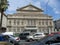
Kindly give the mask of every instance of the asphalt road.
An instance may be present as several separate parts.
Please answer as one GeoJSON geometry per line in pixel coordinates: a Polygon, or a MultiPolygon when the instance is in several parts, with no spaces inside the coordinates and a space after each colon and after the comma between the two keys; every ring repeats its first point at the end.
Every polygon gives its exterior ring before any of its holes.
{"type": "Polygon", "coordinates": [[[27,45],[32,42],[27,42],[23,40],[21,40],[20,43],[20,45],[27,45]]]}

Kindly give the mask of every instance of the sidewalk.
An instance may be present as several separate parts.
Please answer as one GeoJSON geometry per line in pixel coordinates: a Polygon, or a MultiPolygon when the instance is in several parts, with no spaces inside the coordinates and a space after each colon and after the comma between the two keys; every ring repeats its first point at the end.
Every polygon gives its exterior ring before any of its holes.
{"type": "Polygon", "coordinates": [[[14,45],[8,42],[5,42],[1,41],[0,44],[1,45],[14,45]]]}

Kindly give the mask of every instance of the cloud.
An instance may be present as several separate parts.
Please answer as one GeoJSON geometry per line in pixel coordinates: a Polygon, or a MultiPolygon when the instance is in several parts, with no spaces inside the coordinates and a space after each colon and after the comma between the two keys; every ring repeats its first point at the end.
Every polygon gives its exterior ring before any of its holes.
{"type": "Polygon", "coordinates": [[[52,9],[53,8],[53,10],[56,11],[57,10],[58,12],[57,8],[58,10],[59,9],[59,5],[60,1],[58,4],[58,0],[22,0],[24,1],[20,0],[8,0],[10,5],[9,5],[8,9],[9,11],[12,10],[16,10],[16,9],[26,5],[30,3],[30,2],[34,5],[38,7],[42,8],[41,5],[46,5],[44,6],[49,5],[52,9]],[[54,8],[56,8],[55,10],[54,8]],[[48,1],[48,4],[47,3],[48,1]]]}
{"type": "Polygon", "coordinates": [[[53,10],[56,14],[60,14],[60,5],[59,7],[60,1],[58,0],[41,0],[47,5],[49,5],[53,10]],[[48,3],[49,4],[47,4],[47,3],[48,3]]]}
{"type": "Polygon", "coordinates": [[[56,14],[60,14],[60,11],[55,11],[56,14]]]}
{"type": "Polygon", "coordinates": [[[32,3],[32,5],[34,5],[40,8],[42,8],[44,10],[44,13],[48,13],[46,12],[46,4],[49,11],[49,14],[52,15],[54,17],[54,15],[56,15],[56,18],[60,17],[59,13],[60,14],[60,0],[8,0],[9,1],[9,6],[6,12],[7,14],[15,13],[17,8],[20,8],[29,4],[29,3],[32,3]],[[51,8],[49,9],[49,7],[51,8]],[[48,4],[47,4],[48,3],[48,4]],[[51,10],[50,10],[51,9],[51,10]],[[51,12],[51,13],[50,13],[51,12]]]}
{"type": "Polygon", "coordinates": [[[56,14],[60,14],[60,10],[55,8],[52,10],[54,10],[56,14]]]}
{"type": "Polygon", "coordinates": [[[57,1],[59,0],[50,0],[50,3],[49,4],[53,9],[56,14],[60,14],[60,12],[59,8],[60,8],[59,4],[60,2],[57,1]]]}
{"type": "Polygon", "coordinates": [[[7,11],[10,12],[8,11],[12,12],[10,11],[16,11],[16,9],[24,6],[30,4],[28,3],[32,3],[32,4],[38,7],[42,7],[40,6],[40,2],[35,0],[22,0],[24,1],[20,0],[7,0],[9,1],[9,5],[7,11]],[[35,1],[37,2],[34,2],[35,1]]]}
{"type": "Polygon", "coordinates": [[[15,10],[19,7],[23,6],[27,4],[28,0],[24,1],[26,0],[21,1],[23,0],[7,0],[9,1],[9,5],[8,10],[15,10]]]}
{"type": "Polygon", "coordinates": [[[40,8],[41,8],[41,3],[38,1],[34,3],[34,5],[40,8]]]}
{"type": "Polygon", "coordinates": [[[57,0],[42,0],[40,1],[44,3],[43,6],[44,4],[51,6],[53,8],[58,6],[58,4],[59,4],[57,0]],[[47,4],[47,3],[48,3],[49,4],[47,4]]]}

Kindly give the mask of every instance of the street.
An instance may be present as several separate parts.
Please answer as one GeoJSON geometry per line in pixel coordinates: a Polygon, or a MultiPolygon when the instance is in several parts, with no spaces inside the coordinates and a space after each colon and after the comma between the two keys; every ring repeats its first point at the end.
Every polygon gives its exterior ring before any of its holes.
{"type": "MultiPolygon", "coordinates": [[[[19,43],[19,45],[27,45],[32,42],[28,42],[21,40],[19,43]]],[[[15,44],[10,44],[10,43],[7,45],[13,45],[15,44]]]]}
{"type": "Polygon", "coordinates": [[[21,40],[20,43],[20,45],[27,45],[32,42],[27,42],[23,40],[21,40]]]}

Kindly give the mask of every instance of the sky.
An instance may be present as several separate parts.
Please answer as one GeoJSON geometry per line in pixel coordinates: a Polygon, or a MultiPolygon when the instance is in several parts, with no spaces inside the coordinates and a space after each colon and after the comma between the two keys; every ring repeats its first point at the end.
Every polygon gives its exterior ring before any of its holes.
{"type": "Polygon", "coordinates": [[[60,0],[8,0],[9,5],[8,8],[5,13],[7,14],[11,14],[16,13],[16,9],[23,7],[30,4],[30,3],[35,6],[44,10],[44,14],[48,14],[48,15],[53,17],[53,20],[57,20],[60,19],[60,0]]]}

